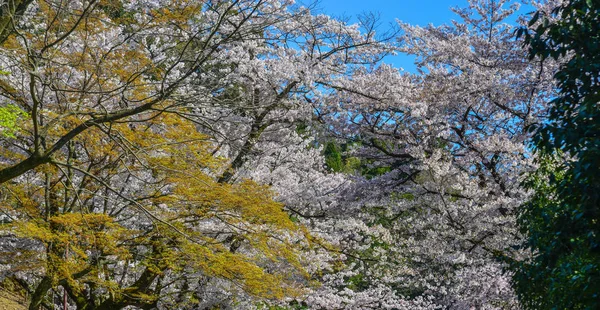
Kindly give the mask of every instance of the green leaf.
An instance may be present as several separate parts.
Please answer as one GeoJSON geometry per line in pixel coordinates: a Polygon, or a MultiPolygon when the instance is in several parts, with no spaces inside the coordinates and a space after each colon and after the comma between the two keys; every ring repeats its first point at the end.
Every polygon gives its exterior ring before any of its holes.
{"type": "Polygon", "coordinates": [[[0,136],[11,138],[15,138],[15,134],[19,128],[17,124],[20,119],[26,117],[27,113],[15,105],[10,104],[4,107],[0,107],[0,136]]]}

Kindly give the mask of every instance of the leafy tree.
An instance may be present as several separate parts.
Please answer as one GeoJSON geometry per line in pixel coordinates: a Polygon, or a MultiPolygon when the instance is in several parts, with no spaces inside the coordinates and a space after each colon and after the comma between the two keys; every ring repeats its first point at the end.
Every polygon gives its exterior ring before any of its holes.
{"type": "MultiPolygon", "coordinates": [[[[373,29],[364,33],[340,21],[290,6],[293,1],[261,0],[186,1],[174,0],[129,1],[45,1],[28,1],[29,6],[20,17],[8,14],[13,26],[0,51],[0,66],[5,73],[0,78],[2,121],[0,176],[3,218],[3,263],[31,298],[30,309],[51,308],[55,294],[66,294],[69,303],[83,309],[121,308],[128,306],[140,308],[173,308],[250,306],[256,301],[272,303],[310,287],[297,255],[300,248],[311,254],[306,232],[291,221],[282,204],[274,201],[270,189],[248,180],[247,166],[256,164],[253,178],[267,184],[276,184],[265,171],[275,171],[271,158],[283,155],[295,160],[287,151],[309,148],[290,129],[313,118],[313,107],[331,82],[361,66],[380,60],[391,48],[375,39],[373,29]]],[[[301,172],[307,167],[323,166],[317,150],[310,150],[297,167],[286,166],[287,171],[301,172]]],[[[325,179],[311,185],[329,193],[333,187],[325,179]]],[[[299,193],[288,183],[278,194],[299,193]]],[[[311,275],[319,273],[322,267],[316,267],[311,275]]],[[[316,196],[310,202],[322,204],[316,196]]]]}
{"type": "Polygon", "coordinates": [[[291,222],[279,203],[273,202],[269,189],[249,181],[233,184],[220,184],[211,175],[225,163],[211,156],[206,136],[198,133],[193,124],[171,115],[154,115],[149,122],[140,122],[134,128],[122,123],[112,127],[114,139],[99,139],[100,129],[91,129],[74,139],[64,157],[56,155],[44,172],[42,185],[34,181],[7,185],[3,191],[8,194],[2,212],[10,215],[10,221],[1,228],[9,229],[18,237],[36,241],[37,251],[30,251],[12,262],[12,268],[34,272],[44,271],[41,280],[26,287],[31,293],[30,309],[38,309],[41,304],[50,308],[52,291],[60,285],[78,309],[115,309],[133,305],[140,308],[183,307],[190,304],[206,302],[198,291],[198,279],[205,278],[221,279],[221,285],[231,282],[249,294],[262,298],[275,299],[293,295],[291,276],[301,270],[292,244],[275,236],[294,233],[299,228],[291,222]],[[268,272],[265,268],[270,260],[281,266],[277,273],[268,272]],[[292,267],[286,276],[285,265],[292,267]]]}
{"type": "Polygon", "coordinates": [[[15,138],[15,132],[18,128],[17,123],[18,121],[22,121],[27,115],[24,111],[18,108],[17,106],[9,104],[4,107],[0,107],[0,135],[9,138],[15,138]]]}
{"type": "Polygon", "coordinates": [[[559,60],[561,64],[554,77],[558,87],[558,95],[551,101],[548,119],[537,130],[533,143],[539,158],[540,169],[531,176],[528,185],[535,190],[534,197],[520,209],[520,227],[527,236],[526,244],[533,252],[533,258],[518,265],[514,280],[523,306],[532,309],[597,309],[600,305],[600,2],[591,0],[567,0],[550,12],[540,11],[536,12],[529,23],[532,30],[524,28],[518,30],[528,44],[530,58],[550,59],[559,60]]]}
{"type": "Polygon", "coordinates": [[[5,99],[0,105],[0,182],[3,242],[1,249],[12,274],[20,273],[19,283],[30,297],[30,309],[54,309],[53,296],[61,293],[67,296],[68,303],[80,309],[115,309],[131,306],[142,308],[183,308],[195,305],[227,305],[240,300],[276,300],[295,294],[304,278],[295,250],[306,244],[305,234],[289,218],[268,188],[245,179],[233,184],[217,181],[229,165],[228,161],[214,154],[210,137],[199,132],[200,118],[192,114],[199,102],[212,100],[213,95],[229,83],[220,71],[210,69],[233,62],[216,57],[233,43],[242,41],[290,15],[286,8],[262,1],[92,1],[29,1],[29,9],[19,18],[9,14],[12,30],[0,49],[0,67],[10,73],[0,76],[0,92],[5,99]]]}
{"type": "Polygon", "coordinates": [[[332,171],[337,172],[341,172],[344,168],[341,151],[339,145],[334,142],[328,142],[325,146],[324,154],[325,158],[325,162],[328,168],[332,171]]]}
{"type": "MultiPolygon", "coordinates": [[[[21,1],[29,7],[18,16],[9,12],[1,16],[10,20],[10,35],[2,42],[3,52],[0,67],[12,73],[0,79],[1,94],[28,114],[32,125],[31,130],[18,139],[9,141],[12,147],[20,149],[20,156],[13,156],[0,168],[0,184],[9,181],[48,163],[54,154],[63,150],[69,141],[89,128],[129,120],[133,117],[156,109],[166,109],[158,106],[178,94],[179,101],[170,108],[182,106],[182,88],[203,72],[209,72],[215,65],[216,54],[230,43],[239,41],[241,36],[259,33],[279,18],[275,12],[267,15],[271,18],[252,25],[247,20],[259,15],[262,9],[270,10],[269,4],[262,2],[254,4],[239,1],[225,2],[192,3],[188,1],[150,1],[137,4],[126,1],[102,1],[90,0],[65,3],[58,1],[21,1]],[[46,133],[59,128],[65,132],[54,140],[48,138],[46,133]],[[173,4],[172,13],[162,9],[173,4]],[[54,92],[54,98],[47,95],[54,92]]],[[[6,7],[11,8],[14,1],[8,1],[6,7]]]]}

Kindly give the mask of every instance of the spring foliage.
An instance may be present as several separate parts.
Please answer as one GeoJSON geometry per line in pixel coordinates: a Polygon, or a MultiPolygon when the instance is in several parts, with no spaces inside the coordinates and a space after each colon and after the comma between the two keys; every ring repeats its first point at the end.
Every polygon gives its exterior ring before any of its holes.
{"type": "Polygon", "coordinates": [[[534,144],[540,158],[540,169],[530,177],[529,185],[536,193],[521,211],[520,222],[522,230],[528,235],[527,246],[536,253],[532,259],[517,265],[516,284],[524,305],[532,309],[593,309],[599,306],[600,292],[600,233],[598,226],[600,219],[600,169],[600,110],[598,106],[600,98],[600,4],[596,1],[565,1],[551,11],[537,11],[529,23],[533,30],[521,29],[519,34],[524,36],[529,48],[530,57],[547,61],[552,59],[563,61],[553,78],[557,81],[558,95],[551,101],[548,120],[537,128],[534,144]],[[533,287],[530,283],[540,283],[533,287]]]}
{"type": "MultiPolygon", "coordinates": [[[[526,262],[535,256],[520,245],[523,237],[517,226],[518,208],[532,193],[520,184],[527,172],[536,170],[535,154],[525,144],[534,134],[527,129],[546,123],[547,103],[556,93],[551,76],[561,60],[540,62],[529,58],[510,21],[518,12],[519,4],[506,0],[471,0],[466,7],[453,9],[457,19],[448,25],[420,27],[400,23],[384,34],[373,15],[362,16],[357,24],[349,24],[287,0],[135,0],[41,0],[4,2],[0,25],[0,91],[0,190],[1,232],[0,280],[18,285],[33,309],[54,309],[59,296],[78,309],[192,309],[203,308],[366,309],[516,309],[523,305],[516,296],[506,262],[526,262]],[[381,61],[396,52],[415,56],[418,73],[408,73],[381,61]]],[[[547,10],[555,4],[546,2],[534,5],[547,10]]]]}

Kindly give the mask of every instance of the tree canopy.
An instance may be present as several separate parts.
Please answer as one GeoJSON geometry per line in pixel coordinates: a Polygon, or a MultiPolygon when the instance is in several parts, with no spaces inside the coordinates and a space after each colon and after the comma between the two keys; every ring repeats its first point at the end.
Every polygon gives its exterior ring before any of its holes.
{"type": "Polygon", "coordinates": [[[29,309],[443,309],[510,309],[547,307],[594,308],[597,297],[598,110],[598,9],[593,1],[546,1],[532,3],[540,12],[530,18],[521,14],[517,0],[470,0],[468,6],[453,9],[455,21],[444,25],[415,26],[399,22],[384,31],[373,13],[359,17],[355,23],[318,13],[318,7],[287,0],[76,0],[10,1],[0,4],[0,287],[27,300],[29,309]],[[413,55],[417,70],[411,73],[386,63],[387,56],[399,53],[413,55]]]}
{"type": "Polygon", "coordinates": [[[532,260],[518,265],[516,283],[525,306],[532,309],[593,309],[599,306],[600,290],[600,169],[600,4],[596,1],[586,1],[570,0],[548,12],[540,11],[535,13],[529,23],[534,28],[530,31],[523,29],[519,30],[529,47],[530,58],[561,60],[561,64],[554,76],[558,89],[558,95],[551,101],[547,120],[539,126],[533,141],[536,151],[539,155],[541,168],[530,178],[529,185],[536,193],[521,211],[520,222],[522,229],[528,236],[527,245],[535,252],[532,260]]]}

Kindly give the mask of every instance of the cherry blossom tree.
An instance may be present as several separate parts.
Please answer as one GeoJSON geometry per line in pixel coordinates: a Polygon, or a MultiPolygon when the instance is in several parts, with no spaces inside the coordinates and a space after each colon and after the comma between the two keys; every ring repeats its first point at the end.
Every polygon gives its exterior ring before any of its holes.
{"type": "MultiPolygon", "coordinates": [[[[361,66],[345,79],[336,80],[320,102],[319,111],[332,129],[332,135],[344,143],[353,141],[345,159],[359,158],[371,173],[363,177],[357,174],[339,194],[337,204],[343,208],[344,217],[324,223],[318,230],[332,231],[329,241],[343,249],[346,267],[324,276],[326,287],[307,300],[312,306],[327,308],[402,308],[403,302],[425,300],[424,307],[446,307],[455,309],[484,308],[512,309],[519,306],[502,260],[524,258],[528,253],[518,250],[520,236],[516,228],[515,210],[529,195],[520,185],[523,173],[536,168],[525,142],[530,138],[529,127],[542,121],[546,110],[545,102],[554,92],[551,77],[555,64],[529,61],[521,42],[515,39],[515,26],[506,21],[519,7],[506,1],[470,1],[469,7],[454,10],[460,20],[450,25],[419,27],[402,24],[401,50],[416,56],[419,74],[406,74],[388,65],[361,66]]],[[[414,303],[404,308],[418,308],[414,303]]]]}

